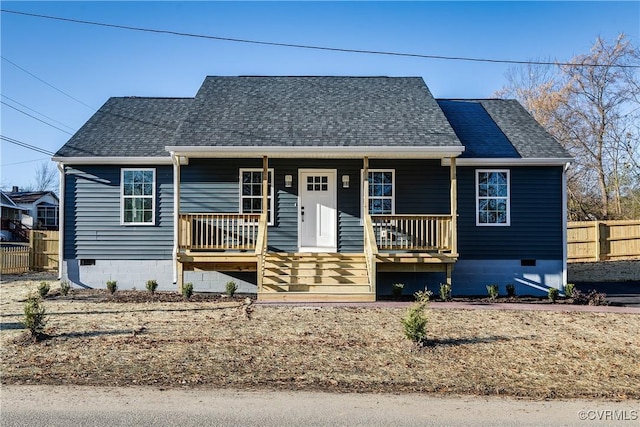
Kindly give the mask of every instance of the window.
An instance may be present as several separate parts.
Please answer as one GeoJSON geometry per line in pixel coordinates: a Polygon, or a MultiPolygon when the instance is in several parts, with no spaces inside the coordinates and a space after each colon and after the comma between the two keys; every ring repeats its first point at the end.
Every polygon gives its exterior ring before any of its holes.
{"type": "Polygon", "coordinates": [[[133,225],[153,225],[155,222],[155,169],[121,169],[121,218],[122,224],[133,225]]]}
{"type": "MultiPolygon", "coordinates": [[[[262,181],[263,169],[240,169],[240,213],[262,213],[262,181]]],[[[267,217],[268,225],[273,225],[273,214],[274,204],[273,195],[274,191],[273,186],[273,169],[268,169],[268,193],[267,193],[268,207],[267,217]]]]}
{"type": "Polygon", "coordinates": [[[307,191],[328,191],[328,176],[307,176],[307,191]]]}
{"type": "Polygon", "coordinates": [[[476,212],[477,210],[476,223],[479,226],[510,226],[510,209],[509,170],[476,170],[476,212]]]}
{"type": "Polygon", "coordinates": [[[54,206],[37,206],[37,221],[41,226],[46,227],[58,227],[58,208],[54,206]]]}
{"type": "Polygon", "coordinates": [[[369,194],[369,214],[394,214],[395,208],[394,170],[368,170],[369,194]]]}

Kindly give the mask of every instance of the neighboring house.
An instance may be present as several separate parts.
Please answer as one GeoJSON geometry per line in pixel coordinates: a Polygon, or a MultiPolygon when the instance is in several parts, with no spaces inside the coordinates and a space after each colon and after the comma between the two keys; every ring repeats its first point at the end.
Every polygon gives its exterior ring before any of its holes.
{"type": "Polygon", "coordinates": [[[404,282],[407,293],[426,287],[437,292],[440,282],[451,282],[454,294],[486,294],[486,285],[513,283],[519,294],[546,294],[548,287],[562,288],[566,280],[566,170],[571,156],[514,100],[435,100],[421,78],[353,77],[207,77],[194,98],[111,98],[53,157],[63,168],[61,195],[64,214],[60,221],[64,254],[60,276],[81,286],[104,287],[106,280],[117,280],[120,288],[142,288],[147,279],[156,279],[162,289],[177,289],[185,282],[193,282],[196,291],[223,291],[226,281],[234,280],[243,292],[257,292],[260,300],[375,300],[376,296],[390,294],[392,283],[404,282]]]}
{"type": "Polygon", "coordinates": [[[19,233],[16,229],[22,221],[22,211],[4,191],[0,191],[1,224],[0,233],[0,241],[12,241],[19,240],[19,233]]]}
{"type": "Polygon", "coordinates": [[[29,229],[58,230],[59,200],[55,193],[48,191],[18,191],[18,187],[14,187],[12,192],[6,194],[23,210],[22,223],[29,229]]]}

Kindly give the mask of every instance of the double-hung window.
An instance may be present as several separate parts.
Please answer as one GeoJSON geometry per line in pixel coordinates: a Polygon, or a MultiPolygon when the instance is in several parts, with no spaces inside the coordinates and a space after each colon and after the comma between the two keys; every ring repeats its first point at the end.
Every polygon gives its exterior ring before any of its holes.
{"type": "MultiPolygon", "coordinates": [[[[240,213],[262,213],[262,183],[263,169],[240,169],[240,213]]],[[[273,169],[268,169],[268,179],[267,194],[268,208],[267,217],[268,225],[273,225],[274,198],[273,197],[274,190],[273,185],[273,169]]]]}
{"type": "Polygon", "coordinates": [[[49,227],[58,227],[58,206],[37,206],[37,220],[42,226],[49,227]]]}
{"type": "Polygon", "coordinates": [[[395,211],[395,203],[394,170],[374,170],[370,169],[368,172],[369,214],[373,215],[382,214],[392,215],[395,211]]]}
{"type": "Polygon", "coordinates": [[[140,169],[123,169],[121,171],[121,223],[127,225],[155,225],[155,169],[150,168],[140,169]]]}
{"type": "Polygon", "coordinates": [[[510,226],[510,174],[508,170],[476,170],[476,224],[479,226],[510,226]]]}

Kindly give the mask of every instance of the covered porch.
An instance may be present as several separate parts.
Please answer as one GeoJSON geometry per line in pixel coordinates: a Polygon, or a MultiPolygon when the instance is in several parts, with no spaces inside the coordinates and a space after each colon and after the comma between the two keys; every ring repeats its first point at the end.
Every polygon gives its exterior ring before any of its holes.
{"type": "MultiPolygon", "coordinates": [[[[185,272],[202,271],[213,271],[254,274],[258,299],[264,301],[376,301],[378,272],[444,272],[447,282],[451,284],[451,276],[457,257],[457,207],[456,160],[454,155],[447,157],[448,179],[447,197],[449,204],[447,213],[381,214],[370,208],[371,199],[368,178],[352,184],[359,186],[360,236],[349,250],[336,247],[304,249],[300,244],[284,251],[272,241],[281,241],[277,228],[282,224],[269,221],[270,191],[269,172],[273,165],[273,159],[282,158],[282,154],[270,157],[262,156],[260,203],[260,213],[218,212],[189,212],[181,208],[181,169],[188,167],[190,158],[220,158],[220,153],[171,152],[174,162],[175,251],[176,281],[179,288],[183,287],[185,272]]],[[[370,156],[360,156],[362,177],[369,177],[370,156]]],[[[238,153],[227,153],[228,158],[236,158],[238,153]]],[[[292,195],[299,201],[300,193],[292,195]]],[[[301,213],[298,207],[297,214],[299,222],[301,213]]],[[[336,233],[341,232],[335,223],[336,233]]],[[[336,186],[343,184],[337,179],[336,186]]]]}

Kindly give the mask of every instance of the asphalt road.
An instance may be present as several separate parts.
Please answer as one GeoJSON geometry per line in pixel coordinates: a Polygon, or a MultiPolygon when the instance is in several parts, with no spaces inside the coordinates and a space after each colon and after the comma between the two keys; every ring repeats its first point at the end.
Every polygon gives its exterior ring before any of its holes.
{"type": "Polygon", "coordinates": [[[383,394],[342,394],[303,392],[240,391],[199,389],[116,388],[51,386],[3,386],[1,392],[1,426],[7,426],[163,426],[420,426],[557,426],[637,426],[640,418],[640,401],[613,402],[580,400],[542,401],[480,397],[446,397],[412,394],[395,395],[383,394]]]}

